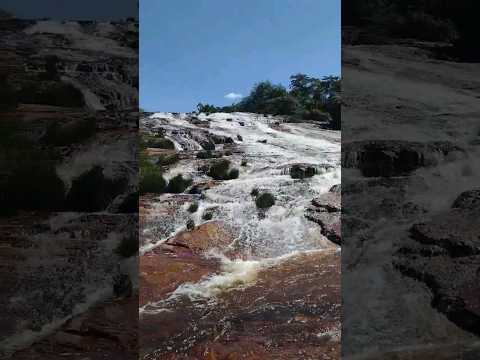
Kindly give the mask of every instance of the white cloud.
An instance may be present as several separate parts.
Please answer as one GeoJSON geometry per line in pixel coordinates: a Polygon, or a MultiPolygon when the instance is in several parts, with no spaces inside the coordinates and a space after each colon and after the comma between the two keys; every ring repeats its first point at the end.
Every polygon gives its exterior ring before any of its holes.
{"type": "Polygon", "coordinates": [[[236,93],[233,92],[226,94],[224,97],[231,100],[237,100],[243,97],[241,96],[243,95],[236,93]]]}

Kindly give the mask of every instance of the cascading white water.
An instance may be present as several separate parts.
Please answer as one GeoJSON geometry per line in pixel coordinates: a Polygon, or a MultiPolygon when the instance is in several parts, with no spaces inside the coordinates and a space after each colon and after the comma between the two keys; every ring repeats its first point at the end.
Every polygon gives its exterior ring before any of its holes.
{"type": "MultiPolygon", "coordinates": [[[[238,179],[224,181],[203,192],[201,200],[199,195],[185,195],[191,198],[177,208],[173,214],[156,217],[144,231],[153,233],[163,226],[163,239],[157,236],[148,243],[142,242],[142,254],[150,250],[174,234],[184,230],[187,219],[192,218],[197,226],[203,223],[202,216],[205,211],[214,211],[214,220],[220,220],[230,228],[236,237],[230,247],[240,251],[245,259],[244,264],[250,275],[252,268],[256,271],[263,267],[250,261],[260,262],[298,252],[325,248],[334,246],[320,234],[319,226],[305,218],[305,209],[313,198],[327,191],[334,185],[340,183],[340,132],[325,130],[313,124],[303,123],[276,123],[282,119],[244,113],[198,115],[194,125],[184,114],[157,113],[146,119],[142,125],[146,128],[163,130],[167,138],[182,146],[182,151],[189,152],[200,147],[196,139],[198,134],[204,132],[233,139],[235,144],[233,154],[227,157],[231,161],[231,166],[240,170],[238,179]],[[275,205],[266,211],[265,216],[260,216],[251,193],[252,189],[272,193],[276,197],[275,205]],[[288,170],[294,164],[303,164],[317,169],[317,176],[303,180],[292,179],[288,170]],[[199,202],[199,209],[194,215],[186,210],[192,201],[199,202]],[[241,166],[241,161],[246,161],[247,166],[241,166]]],[[[168,179],[178,174],[191,178],[196,182],[210,180],[198,167],[202,160],[197,160],[193,154],[186,159],[181,160],[165,174],[168,179]]],[[[158,205],[159,209],[173,196],[178,199],[178,195],[165,194],[160,196],[158,205]]],[[[240,259],[233,267],[225,262],[225,273],[234,268],[237,273],[242,266],[240,259]]],[[[221,273],[219,280],[232,278],[221,273]]],[[[216,150],[222,150],[224,145],[216,145],[216,150]]],[[[182,291],[196,288],[185,286],[182,291]]]]}

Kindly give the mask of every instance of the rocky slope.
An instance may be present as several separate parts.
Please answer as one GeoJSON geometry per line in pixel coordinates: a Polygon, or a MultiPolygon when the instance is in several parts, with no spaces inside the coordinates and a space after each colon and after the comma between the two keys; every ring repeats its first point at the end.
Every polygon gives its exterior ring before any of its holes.
{"type": "Polygon", "coordinates": [[[344,295],[344,327],[342,351],[345,358],[379,359],[445,358],[469,358],[477,345],[478,289],[478,261],[475,248],[478,232],[474,220],[476,211],[474,204],[462,209],[459,203],[475,204],[472,190],[477,188],[480,171],[478,164],[479,125],[480,109],[478,100],[480,85],[475,75],[479,70],[479,64],[456,63],[436,60],[430,50],[435,45],[404,40],[401,44],[391,41],[386,45],[344,45],[342,75],[345,102],[342,114],[343,138],[346,143],[342,149],[342,198],[344,211],[342,221],[342,284],[344,295]]]}
{"type": "MultiPolygon", "coordinates": [[[[282,118],[240,113],[207,115],[155,113],[141,121],[141,130],[151,134],[160,133],[174,143],[180,161],[164,167],[166,179],[172,179],[177,173],[192,179],[193,183],[183,194],[142,195],[140,217],[141,239],[140,276],[140,346],[143,359],[280,359],[335,358],[339,352],[340,326],[340,257],[336,245],[323,235],[321,226],[308,218],[309,206],[339,182],[340,134],[308,123],[288,123],[282,118]],[[231,168],[240,169],[238,178],[227,180],[214,180],[208,173],[213,163],[228,159],[231,168]],[[275,202],[270,208],[260,209],[256,205],[259,196],[254,191],[274,194],[275,202]],[[210,149],[212,158],[199,157],[206,149],[210,149]],[[188,212],[192,202],[199,205],[195,212],[188,212]]],[[[166,151],[147,149],[153,162],[166,151]]]]}
{"type": "Polygon", "coordinates": [[[0,60],[0,80],[3,90],[7,89],[1,101],[0,170],[0,193],[2,208],[0,212],[1,270],[6,279],[0,286],[2,308],[0,338],[0,356],[20,358],[56,358],[68,356],[72,358],[98,358],[109,353],[116,357],[121,351],[125,358],[134,358],[136,351],[132,346],[137,333],[120,329],[128,322],[132,328],[137,325],[127,313],[135,301],[137,262],[134,258],[138,226],[137,203],[137,94],[137,50],[134,43],[136,24],[132,22],[107,23],[34,21],[2,18],[0,25],[2,56],[0,60]]]}

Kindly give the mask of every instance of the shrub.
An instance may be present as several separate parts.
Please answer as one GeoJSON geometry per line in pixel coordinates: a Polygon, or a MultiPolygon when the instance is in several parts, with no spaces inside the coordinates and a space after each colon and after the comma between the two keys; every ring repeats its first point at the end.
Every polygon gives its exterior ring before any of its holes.
{"type": "Polygon", "coordinates": [[[143,135],[143,142],[145,147],[151,148],[170,149],[172,150],[175,149],[174,143],[170,140],[160,136],[143,135]]]}
{"type": "Polygon", "coordinates": [[[272,194],[268,193],[263,193],[257,197],[255,202],[257,207],[261,209],[264,209],[269,208],[275,204],[275,198],[272,194]]]}
{"type": "Polygon", "coordinates": [[[180,174],[178,175],[177,175],[171,179],[170,180],[166,189],[167,194],[168,193],[181,193],[185,191],[192,183],[192,179],[184,179],[182,175],[180,174]]]}
{"type": "Polygon", "coordinates": [[[248,165],[247,160],[242,160],[241,162],[241,166],[244,167],[246,167],[248,165]]]}
{"type": "Polygon", "coordinates": [[[297,100],[292,96],[284,96],[280,97],[274,98],[265,102],[265,113],[269,114],[278,115],[280,114],[285,115],[290,115],[294,114],[297,109],[299,105],[297,100]]]}
{"type": "Polygon", "coordinates": [[[158,158],[157,165],[164,166],[172,165],[173,164],[179,161],[179,157],[178,154],[174,153],[176,154],[168,154],[162,155],[158,158]]]}
{"type": "Polygon", "coordinates": [[[331,117],[329,113],[322,111],[318,109],[313,109],[311,110],[302,112],[301,116],[302,116],[303,119],[308,120],[320,121],[329,122],[331,121],[331,117]]]}
{"type": "Polygon", "coordinates": [[[228,150],[224,152],[224,156],[232,156],[232,152],[229,150],[228,150]]]}
{"type": "Polygon", "coordinates": [[[255,188],[253,189],[252,190],[250,194],[252,197],[257,197],[259,194],[259,190],[255,188]]]}
{"type": "Polygon", "coordinates": [[[231,169],[228,174],[228,179],[237,179],[239,176],[239,170],[235,168],[233,169],[231,169]]]}
{"type": "Polygon", "coordinates": [[[154,171],[150,170],[142,174],[141,175],[139,183],[139,190],[140,194],[151,193],[160,194],[165,192],[167,184],[160,171],[154,171]]]}
{"type": "Polygon", "coordinates": [[[135,255],[138,251],[139,246],[138,237],[136,236],[124,236],[115,251],[117,254],[125,258],[128,258],[135,255]]]}
{"type": "Polygon", "coordinates": [[[228,170],[230,165],[230,161],[224,159],[214,163],[209,169],[207,175],[217,180],[223,180],[228,179],[228,170]]]}
{"type": "Polygon", "coordinates": [[[188,208],[188,212],[193,213],[195,213],[198,209],[199,206],[198,203],[192,203],[188,208]]]}

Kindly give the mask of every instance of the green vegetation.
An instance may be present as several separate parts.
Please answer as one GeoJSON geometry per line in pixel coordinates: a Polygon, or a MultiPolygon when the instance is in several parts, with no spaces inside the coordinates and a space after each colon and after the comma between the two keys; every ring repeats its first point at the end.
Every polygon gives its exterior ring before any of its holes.
{"type": "Polygon", "coordinates": [[[182,175],[180,174],[178,175],[177,175],[171,179],[170,180],[166,189],[165,192],[170,193],[181,193],[185,191],[192,183],[192,179],[184,179],[182,175]]]}
{"type": "Polygon", "coordinates": [[[172,141],[163,137],[164,136],[158,135],[148,135],[144,134],[141,138],[141,146],[148,148],[172,149],[176,149],[172,141]]]}
{"type": "Polygon", "coordinates": [[[252,190],[250,194],[252,197],[257,197],[259,194],[259,190],[255,188],[253,189],[252,190]]]}
{"type": "Polygon", "coordinates": [[[167,186],[167,183],[163,176],[161,169],[150,162],[147,157],[143,150],[140,154],[140,171],[139,190],[140,194],[152,193],[159,194],[164,193],[167,186]]]}
{"type": "Polygon", "coordinates": [[[239,174],[239,169],[230,169],[230,160],[223,159],[215,162],[209,168],[207,175],[211,177],[216,180],[227,180],[234,179],[238,178],[239,174]]]}
{"type": "Polygon", "coordinates": [[[268,81],[264,81],[256,84],[251,91],[249,95],[243,98],[239,103],[224,107],[216,107],[212,105],[199,103],[196,108],[200,112],[212,113],[215,112],[234,112],[234,111],[276,115],[286,115],[298,118],[311,120],[325,122],[333,129],[341,129],[341,115],[340,78],[335,76],[327,76],[320,79],[310,77],[304,74],[295,74],[290,77],[290,85],[288,91],[283,85],[275,85],[268,81]]]}
{"type": "Polygon", "coordinates": [[[421,40],[445,42],[450,42],[453,46],[449,48],[448,55],[463,61],[476,62],[480,60],[480,49],[478,45],[478,15],[480,8],[480,3],[476,0],[447,1],[443,0],[349,0],[342,8],[342,25],[353,26],[365,28],[378,35],[402,38],[413,38],[421,40]]]}
{"type": "Polygon", "coordinates": [[[140,194],[151,193],[159,194],[164,193],[167,186],[167,184],[160,171],[154,171],[148,170],[141,174],[139,185],[139,190],[140,194]]]}
{"type": "Polygon", "coordinates": [[[188,208],[188,212],[193,213],[195,213],[198,209],[199,206],[198,203],[194,202],[196,203],[191,203],[188,208]]]}
{"type": "Polygon", "coordinates": [[[159,156],[157,163],[157,165],[164,166],[166,166],[174,164],[177,162],[178,162],[179,158],[178,154],[174,153],[175,154],[164,154],[159,156]]]}
{"type": "Polygon", "coordinates": [[[275,198],[272,194],[268,193],[264,193],[262,194],[257,196],[255,201],[257,208],[264,209],[269,208],[275,204],[275,198]]]}
{"type": "Polygon", "coordinates": [[[239,176],[239,170],[235,168],[230,170],[228,175],[228,179],[237,179],[239,176]]]}

